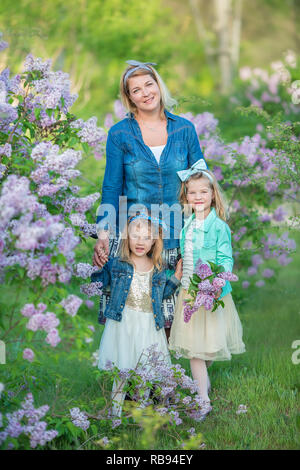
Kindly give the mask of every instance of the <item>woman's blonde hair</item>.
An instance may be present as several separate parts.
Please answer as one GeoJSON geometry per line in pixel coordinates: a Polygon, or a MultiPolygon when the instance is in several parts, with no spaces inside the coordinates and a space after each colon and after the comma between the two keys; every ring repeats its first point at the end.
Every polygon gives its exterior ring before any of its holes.
{"type": "Polygon", "coordinates": [[[225,196],[218,183],[213,173],[209,170],[205,170],[212,178],[213,183],[205,174],[204,172],[200,171],[192,175],[185,181],[181,183],[179,198],[180,203],[183,207],[184,215],[186,216],[190,215],[193,211],[188,203],[187,199],[186,194],[188,187],[188,183],[193,180],[197,180],[201,178],[205,178],[208,182],[211,189],[213,193],[212,198],[212,202],[211,206],[215,208],[217,216],[224,220],[224,221],[228,220],[228,207],[225,196]]]}
{"type": "Polygon", "coordinates": [[[164,118],[164,108],[165,108],[171,111],[173,107],[178,105],[178,101],[171,97],[170,93],[167,87],[158,73],[151,65],[146,65],[151,70],[142,69],[140,68],[131,74],[126,81],[126,84],[124,84],[124,77],[127,72],[136,66],[129,65],[126,69],[122,75],[120,81],[120,95],[121,101],[124,107],[130,112],[136,115],[137,109],[135,104],[131,101],[128,83],[131,77],[149,74],[156,82],[160,90],[161,97],[160,104],[160,114],[161,118],[164,118]]]}
{"type": "Polygon", "coordinates": [[[128,220],[123,232],[120,247],[120,259],[126,262],[135,266],[134,262],[130,259],[129,234],[129,227],[130,223],[131,223],[135,223],[137,227],[141,226],[141,223],[148,223],[148,227],[151,232],[151,236],[155,235],[155,240],[150,250],[147,254],[152,260],[155,267],[160,271],[162,270],[163,266],[162,255],[163,247],[162,230],[161,226],[154,227],[150,220],[144,219],[137,219],[133,222],[132,219],[136,216],[130,216],[128,220]]]}

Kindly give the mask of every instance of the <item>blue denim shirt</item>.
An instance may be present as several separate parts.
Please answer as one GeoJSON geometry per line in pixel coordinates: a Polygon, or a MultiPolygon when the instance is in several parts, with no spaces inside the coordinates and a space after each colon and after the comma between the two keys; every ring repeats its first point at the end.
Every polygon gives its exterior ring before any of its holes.
{"type": "Polygon", "coordinates": [[[128,112],[127,117],[112,126],[108,133],[106,148],[106,165],[102,191],[102,200],[97,212],[97,232],[101,228],[110,228],[117,235],[119,231],[119,210],[123,216],[123,220],[127,220],[128,210],[133,204],[143,204],[151,212],[151,204],[171,206],[176,203],[176,215],[172,214],[166,218],[163,212],[158,213],[169,227],[170,237],[164,239],[164,249],[179,247],[179,236],[183,223],[183,217],[179,203],[180,180],[176,172],[188,168],[200,159],[204,159],[196,132],[194,124],[188,120],[164,110],[167,121],[167,127],[168,139],[161,155],[159,165],[149,146],[145,145],[139,125],[133,114],[128,112]],[[108,214],[104,204],[111,204],[115,207],[116,219],[116,226],[112,218],[108,222],[108,214]],[[121,195],[127,197],[127,212],[119,207],[119,199],[121,195]]]}
{"type": "MultiPolygon", "coordinates": [[[[121,321],[122,314],[129,291],[133,275],[133,266],[117,257],[109,257],[108,261],[101,270],[92,274],[91,278],[92,282],[102,281],[104,287],[110,285],[111,292],[109,302],[105,309],[104,316],[117,321],[121,321]]],[[[174,274],[167,280],[166,270],[158,271],[154,266],[152,277],[152,295],[153,311],[156,328],[158,330],[164,326],[164,317],[162,309],[162,303],[163,299],[170,297],[176,290],[180,283],[174,274]]]]}
{"type": "MultiPolygon", "coordinates": [[[[203,225],[198,228],[195,228],[192,235],[193,251],[193,260],[194,268],[199,258],[208,265],[207,260],[223,266],[226,271],[232,272],[233,265],[234,263],[232,255],[231,232],[228,224],[217,216],[215,209],[212,207],[209,214],[203,221],[203,225]]],[[[186,221],[180,235],[180,245],[182,258],[184,258],[184,249],[186,233],[191,223],[195,218],[195,212],[186,221]]],[[[221,298],[232,291],[231,283],[228,280],[222,289],[221,298]]]]}

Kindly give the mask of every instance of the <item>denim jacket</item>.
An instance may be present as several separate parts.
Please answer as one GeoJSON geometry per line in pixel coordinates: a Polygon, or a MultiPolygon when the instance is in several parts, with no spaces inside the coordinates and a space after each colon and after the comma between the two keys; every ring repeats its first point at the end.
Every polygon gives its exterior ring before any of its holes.
{"type": "MultiPolygon", "coordinates": [[[[192,240],[193,244],[193,259],[194,267],[199,258],[204,262],[211,261],[224,267],[226,271],[232,272],[233,265],[234,263],[232,255],[231,234],[228,224],[218,217],[214,208],[211,208],[210,212],[204,220],[203,225],[199,228],[195,228],[193,232],[193,236],[192,240]]],[[[184,249],[186,232],[190,224],[195,217],[194,212],[191,217],[188,218],[180,234],[180,245],[182,258],[184,258],[184,249]]],[[[229,281],[228,280],[222,289],[222,291],[220,298],[231,292],[232,288],[229,281]]]]}
{"type": "MultiPolygon", "coordinates": [[[[110,299],[104,313],[105,317],[118,321],[122,320],[122,314],[129,291],[133,275],[133,266],[117,257],[109,257],[108,261],[101,270],[92,274],[91,278],[93,282],[101,281],[104,287],[110,284],[111,294],[110,299]]],[[[174,274],[167,280],[166,274],[165,270],[159,271],[154,267],[152,275],[152,295],[153,311],[156,328],[158,330],[164,326],[164,318],[162,310],[162,303],[163,299],[170,297],[176,290],[180,283],[174,274]]]]}
{"type": "Polygon", "coordinates": [[[128,209],[134,204],[142,204],[151,211],[151,204],[157,204],[158,208],[164,205],[170,207],[176,203],[174,212],[167,221],[163,215],[164,220],[169,227],[170,236],[164,238],[164,249],[178,248],[180,231],[183,226],[183,218],[179,201],[180,180],[176,172],[188,168],[200,159],[204,159],[196,132],[194,124],[188,120],[164,109],[167,120],[167,127],[168,139],[158,163],[149,146],[145,145],[139,125],[132,113],[127,113],[127,117],[112,126],[108,133],[106,148],[106,165],[102,189],[102,200],[97,212],[97,232],[102,228],[110,228],[116,236],[119,231],[119,210],[126,221],[128,214],[128,209]],[[115,207],[116,223],[110,218],[106,203],[115,207]],[[119,206],[119,196],[127,196],[127,211],[119,206]]]}

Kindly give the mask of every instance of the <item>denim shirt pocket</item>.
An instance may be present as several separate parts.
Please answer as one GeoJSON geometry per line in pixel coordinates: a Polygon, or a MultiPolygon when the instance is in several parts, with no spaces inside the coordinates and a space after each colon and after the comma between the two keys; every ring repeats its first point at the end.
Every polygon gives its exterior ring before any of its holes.
{"type": "Polygon", "coordinates": [[[183,141],[174,141],[172,145],[172,153],[174,158],[175,156],[176,161],[180,162],[182,164],[185,162],[187,162],[188,150],[186,143],[183,141]]]}

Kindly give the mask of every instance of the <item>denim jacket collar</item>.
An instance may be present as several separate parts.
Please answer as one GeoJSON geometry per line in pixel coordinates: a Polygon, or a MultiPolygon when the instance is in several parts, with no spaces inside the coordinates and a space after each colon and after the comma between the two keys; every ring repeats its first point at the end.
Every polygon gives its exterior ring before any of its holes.
{"type": "MultiPolygon", "coordinates": [[[[164,112],[167,118],[174,120],[176,120],[177,116],[168,111],[165,107],[164,109],[164,112]]],[[[134,116],[134,114],[130,111],[126,113],[126,117],[130,119],[135,119],[134,116]]]]}
{"type": "MultiPolygon", "coordinates": [[[[133,274],[134,270],[134,268],[132,264],[127,262],[128,261],[124,261],[119,257],[121,256],[118,256],[114,258],[114,262],[116,266],[117,265],[121,266],[126,270],[124,271],[131,273],[129,274],[133,274]]],[[[161,276],[164,271],[165,270],[159,271],[154,265],[153,270],[152,278],[156,278],[157,276],[161,276]]]]}

